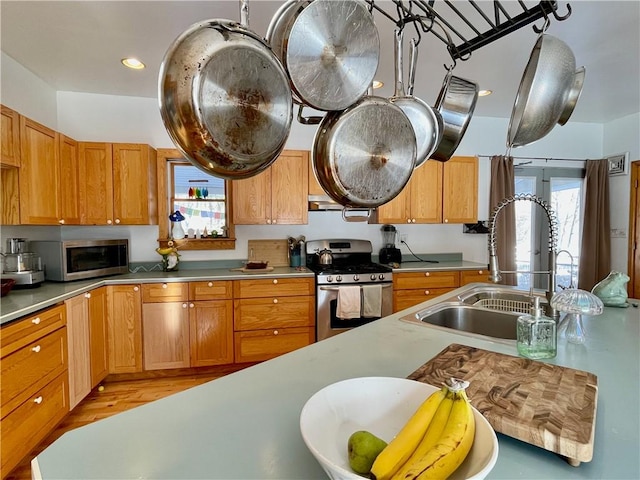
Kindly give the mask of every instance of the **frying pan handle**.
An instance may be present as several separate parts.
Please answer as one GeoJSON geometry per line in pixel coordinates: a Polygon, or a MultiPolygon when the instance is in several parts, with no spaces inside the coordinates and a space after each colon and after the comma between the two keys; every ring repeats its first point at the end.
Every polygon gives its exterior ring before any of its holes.
{"type": "Polygon", "coordinates": [[[403,55],[402,51],[403,45],[403,29],[396,29],[394,32],[394,60],[395,78],[394,97],[405,97],[403,78],[403,55]]]}
{"type": "Polygon", "coordinates": [[[303,117],[302,113],[304,106],[305,105],[301,104],[299,106],[297,117],[298,122],[304,125],[315,125],[320,124],[322,120],[324,117],[320,116],[317,116],[303,117]]]}
{"type": "Polygon", "coordinates": [[[240,0],[240,21],[241,25],[247,28],[249,28],[249,5],[248,0],[240,0]]]}
{"type": "Polygon", "coordinates": [[[342,211],[342,217],[344,221],[349,222],[364,222],[368,221],[372,214],[372,209],[366,209],[346,207],[342,211]],[[368,215],[364,216],[360,215],[347,216],[347,211],[366,211],[368,215]]]}
{"type": "Polygon", "coordinates": [[[407,88],[407,95],[412,97],[414,89],[415,76],[417,64],[418,45],[415,38],[412,38],[410,45],[410,55],[409,59],[410,65],[409,72],[409,76],[407,88]]]}

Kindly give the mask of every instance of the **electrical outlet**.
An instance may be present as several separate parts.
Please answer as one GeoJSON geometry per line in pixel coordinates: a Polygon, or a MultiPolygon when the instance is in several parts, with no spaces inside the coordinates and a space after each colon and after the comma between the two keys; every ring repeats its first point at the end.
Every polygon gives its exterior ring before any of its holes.
{"type": "Polygon", "coordinates": [[[399,235],[400,243],[407,242],[408,240],[408,234],[404,233],[399,235]]]}

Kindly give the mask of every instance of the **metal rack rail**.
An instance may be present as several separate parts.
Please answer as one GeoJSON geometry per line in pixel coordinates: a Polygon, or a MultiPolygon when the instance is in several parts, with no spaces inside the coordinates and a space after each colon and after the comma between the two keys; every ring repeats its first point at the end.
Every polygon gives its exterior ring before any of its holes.
{"type": "MultiPolygon", "coordinates": [[[[389,1],[373,0],[366,0],[372,10],[377,11],[400,27],[413,23],[419,37],[424,33],[431,33],[444,43],[454,62],[459,59],[464,61],[470,58],[472,52],[540,19],[549,22],[551,16],[559,21],[566,20],[571,14],[571,6],[566,3],[567,13],[563,15],[558,15],[558,2],[554,0],[542,0],[535,4],[529,6],[522,0],[503,2],[496,0],[491,2],[470,0],[393,0],[389,1]],[[440,26],[442,31],[433,28],[436,24],[440,26]],[[391,12],[391,3],[395,8],[395,12],[391,12]],[[509,4],[508,9],[503,3],[509,4]]],[[[533,28],[538,34],[543,30],[534,25],[533,28]]]]}

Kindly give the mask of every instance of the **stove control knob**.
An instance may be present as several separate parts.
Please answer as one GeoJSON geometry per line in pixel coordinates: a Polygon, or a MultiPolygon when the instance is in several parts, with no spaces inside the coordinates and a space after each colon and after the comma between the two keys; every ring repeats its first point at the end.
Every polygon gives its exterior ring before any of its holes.
{"type": "Polygon", "coordinates": [[[327,282],[331,282],[333,281],[333,277],[330,275],[326,277],[327,282]]]}
{"type": "Polygon", "coordinates": [[[342,280],[342,278],[339,274],[336,278],[336,279],[337,282],[341,282],[342,280]]]}
{"type": "Polygon", "coordinates": [[[384,280],[384,274],[379,274],[378,276],[379,280],[384,280]]]}
{"type": "Polygon", "coordinates": [[[355,274],[353,277],[353,280],[357,282],[358,280],[359,282],[359,275],[355,274]]]}
{"type": "Polygon", "coordinates": [[[375,274],[371,274],[370,276],[370,280],[373,281],[375,281],[377,277],[376,276],[375,274]]]}

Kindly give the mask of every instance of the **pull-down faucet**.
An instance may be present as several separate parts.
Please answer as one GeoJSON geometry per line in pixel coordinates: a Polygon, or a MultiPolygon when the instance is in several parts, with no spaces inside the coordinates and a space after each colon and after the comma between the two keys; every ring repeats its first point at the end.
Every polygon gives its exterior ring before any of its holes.
{"type": "Polygon", "coordinates": [[[548,276],[548,280],[546,296],[547,300],[547,315],[557,320],[560,314],[551,305],[551,298],[555,293],[557,286],[556,280],[557,236],[557,220],[555,214],[547,202],[537,196],[530,194],[517,194],[517,195],[503,199],[494,209],[491,216],[489,226],[489,264],[490,272],[489,279],[494,283],[498,283],[501,279],[501,273],[516,273],[545,274],[548,276]],[[501,210],[508,205],[516,201],[529,201],[538,205],[543,209],[547,216],[549,227],[549,245],[548,270],[542,271],[500,271],[498,263],[497,252],[496,229],[496,219],[501,210]]]}

